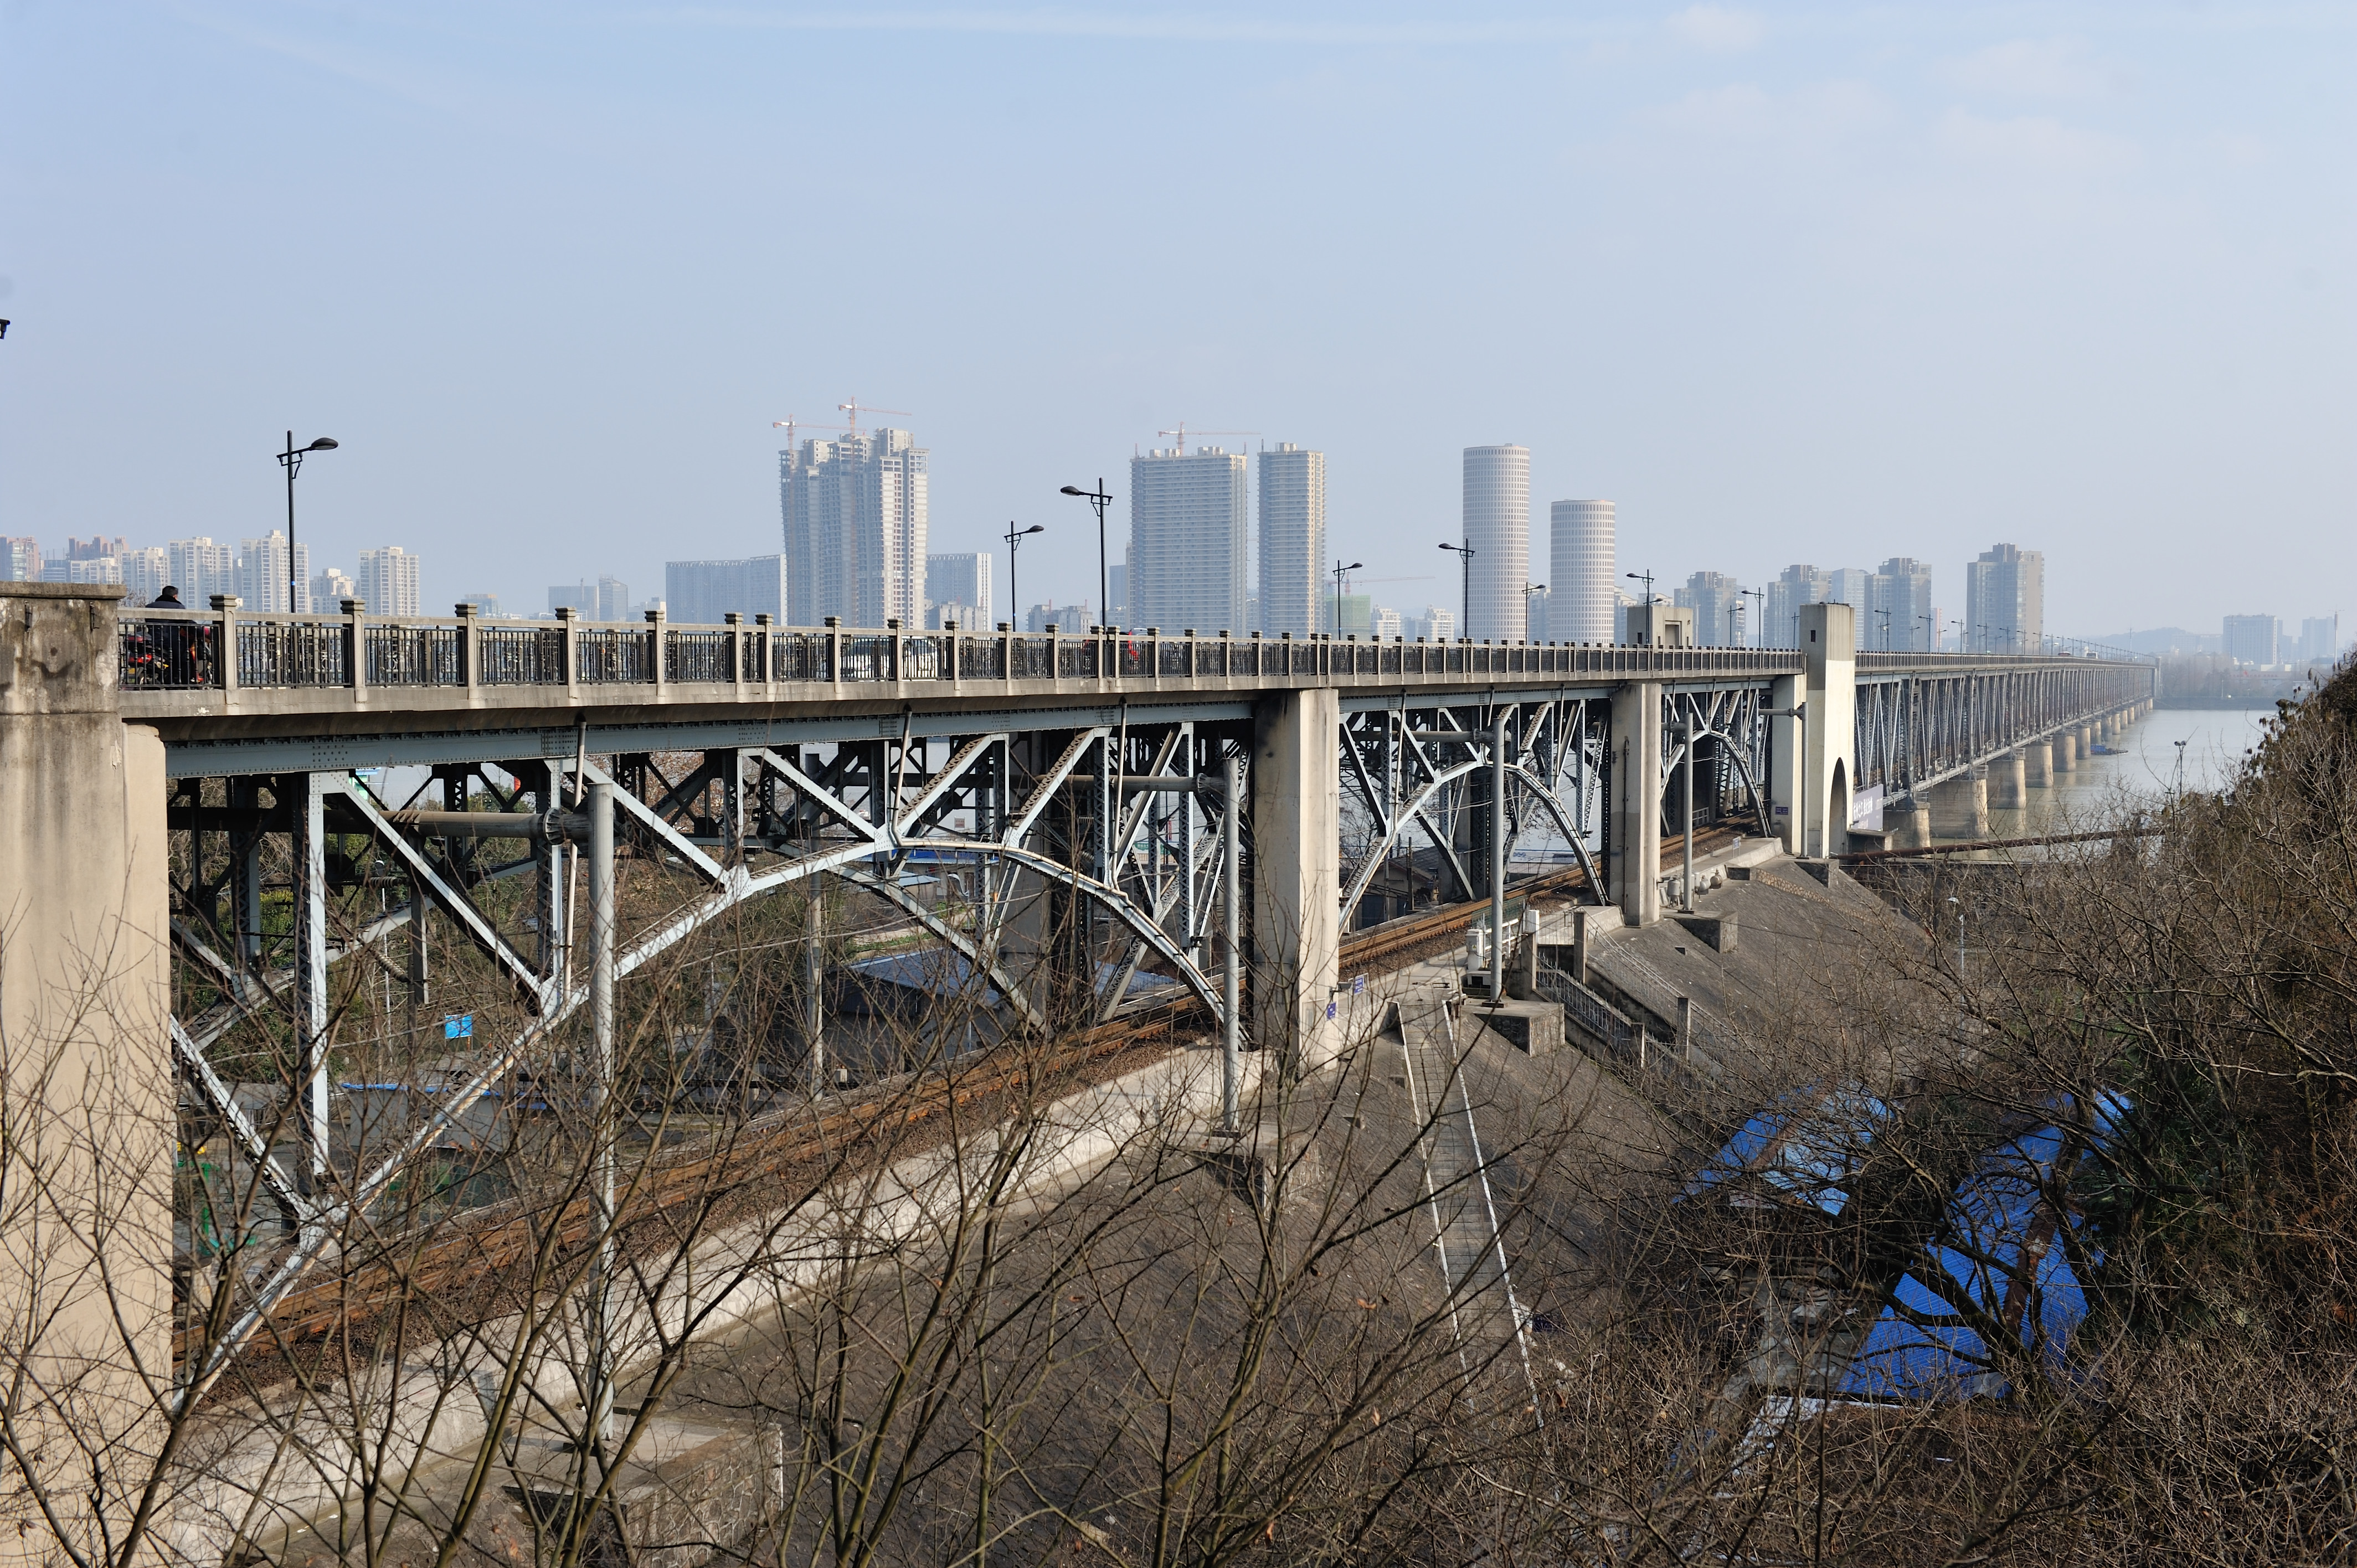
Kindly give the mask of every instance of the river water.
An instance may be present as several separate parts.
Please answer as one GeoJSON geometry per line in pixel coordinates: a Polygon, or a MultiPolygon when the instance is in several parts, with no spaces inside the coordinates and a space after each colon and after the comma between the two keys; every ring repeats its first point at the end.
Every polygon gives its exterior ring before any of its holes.
{"type": "Polygon", "coordinates": [[[2110,743],[2113,753],[2082,758],[2074,773],[2055,776],[2050,787],[2029,789],[2025,809],[1989,811],[1990,835],[2000,839],[2068,830],[2072,824],[2105,811],[2126,794],[2154,800],[2177,790],[2212,791],[2226,784],[2244,753],[2259,742],[2262,722],[2274,716],[2274,709],[2228,710],[2160,708],[2153,711],[2110,743]]]}

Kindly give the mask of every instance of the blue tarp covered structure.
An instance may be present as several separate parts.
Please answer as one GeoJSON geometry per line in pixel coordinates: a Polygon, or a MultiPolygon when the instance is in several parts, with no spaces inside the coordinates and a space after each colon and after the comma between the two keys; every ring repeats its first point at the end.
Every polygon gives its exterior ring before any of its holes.
{"type": "MultiPolygon", "coordinates": [[[[1985,1152],[1947,1198],[1934,1274],[1926,1279],[1920,1269],[1901,1275],[1836,1390],[1847,1397],[1921,1399],[2001,1395],[2008,1390],[1982,1331],[1996,1326],[2056,1375],[2065,1374],[2072,1337],[2088,1315],[2087,1293],[2072,1264],[2069,1241],[2084,1225],[2070,1194],[2074,1179],[2112,1136],[2127,1106],[2121,1096],[2104,1092],[2091,1103],[2085,1127],[2068,1113],[2006,1138],[1985,1152]]],[[[1869,1093],[1835,1090],[1753,1116],[1701,1170],[1687,1192],[1751,1207],[1798,1205],[1836,1217],[1848,1207],[1876,1133],[1889,1122],[1890,1110],[1869,1093]]]]}

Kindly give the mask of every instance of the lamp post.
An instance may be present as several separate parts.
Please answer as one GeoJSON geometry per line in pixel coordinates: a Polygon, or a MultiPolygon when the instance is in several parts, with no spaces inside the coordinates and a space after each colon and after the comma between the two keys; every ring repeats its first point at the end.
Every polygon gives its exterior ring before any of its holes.
{"type": "Polygon", "coordinates": [[[1364,563],[1355,562],[1345,564],[1338,561],[1333,572],[1336,580],[1335,599],[1336,615],[1332,629],[1338,636],[1340,632],[1340,624],[1342,617],[1343,578],[1347,571],[1361,569],[1364,563]]]}
{"type": "Polygon", "coordinates": [[[1019,622],[1019,597],[1017,586],[1017,553],[1022,538],[1044,532],[1044,525],[1036,524],[1019,530],[1011,520],[1008,532],[1004,536],[1009,549],[1010,627],[1019,622]]]}
{"type": "Polygon", "coordinates": [[[1882,630],[1883,650],[1887,652],[1890,650],[1891,612],[1887,609],[1875,609],[1871,613],[1882,618],[1882,630]]]}
{"type": "Polygon", "coordinates": [[[1477,552],[1469,542],[1458,544],[1442,542],[1437,547],[1459,554],[1463,575],[1463,583],[1460,600],[1460,619],[1457,628],[1459,639],[1469,636],[1469,580],[1470,564],[1477,552]]]}
{"type": "Polygon", "coordinates": [[[1530,596],[1534,593],[1545,593],[1547,585],[1542,584],[1532,585],[1526,584],[1522,590],[1524,600],[1524,639],[1530,639],[1531,630],[1530,596]]]}
{"type": "Polygon", "coordinates": [[[1749,598],[1757,601],[1757,623],[1760,628],[1757,634],[1762,638],[1762,647],[1765,634],[1764,589],[1738,589],[1738,611],[1742,609],[1741,600],[1749,598]]]}
{"type": "Polygon", "coordinates": [[[1923,624],[1927,627],[1927,646],[1924,651],[1937,651],[1938,628],[1935,618],[1928,614],[1913,618],[1916,622],[1923,624]]]}
{"type": "Polygon", "coordinates": [[[1965,959],[1965,914],[1959,898],[1952,896],[1945,900],[1948,904],[1955,907],[1959,931],[1958,943],[1959,985],[1963,985],[1965,959]]]}
{"type": "Polygon", "coordinates": [[[285,472],[287,501],[287,538],[289,555],[289,599],[287,609],[290,614],[295,612],[298,598],[297,585],[299,575],[296,552],[295,481],[305,456],[311,452],[333,450],[339,445],[335,439],[322,436],[301,448],[295,447],[291,430],[285,434],[286,446],[277,457],[285,472]]]}
{"type": "Polygon", "coordinates": [[[1060,493],[1086,499],[1095,510],[1100,540],[1100,593],[1098,606],[1101,625],[1109,612],[1109,580],[1106,563],[1105,518],[1111,497],[1105,489],[1103,478],[1099,478],[1095,491],[1085,491],[1073,485],[1062,486],[1060,493]]]}

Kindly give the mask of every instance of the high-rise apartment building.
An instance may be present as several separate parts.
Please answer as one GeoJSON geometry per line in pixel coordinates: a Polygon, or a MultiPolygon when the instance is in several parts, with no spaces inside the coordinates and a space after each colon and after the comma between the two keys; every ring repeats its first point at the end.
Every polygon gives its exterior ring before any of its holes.
{"type": "Polygon", "coordinates": [[[701,560],[666,563],[665,610],[668,620],[680,624],[718,625],[728,613],[737,613],[749,625],[757,615],[768,614],[775,624],[783,624],[787,598],[788,567],[782,553],[743,559],[701,560]]]}
{"type": "Polygon", "coordinates": [[[1428,605],[1421,617],[1408,618],[1404,625],[1403,635],[1435,642],[1446,642],[1457,639],[1457,613],[1454,609],[1428,605]]]}
{"type": "Polygon", "coordinates": [[[552,614],[559,608],[571,607],[580,618],[597,621],[624,621],[630,618],[631,603],[628,584],[618,578],[604,575],[594,585],[585,582],[571,585],[552,585],[546,590],[547,610],[552,614]]]}
{"type": "MultiPolygon", "coordinates": [[[[145,606],[158,596],[166,585],[178,586],[170,575],[170,553],[167,547],[152,546],[128,550],[119,558],[123,582],[125,587],[124,604],[131,606],[145,606]]],[[[183,603],[194,608],[203,602],[180,595],[183,603]]]]}
{"type": "Polygon", "coordinates": [[[1335,628],[1327,542],[1325,453],[1303,449],[1289,441],[1258,454],[1259,564],[1259,629],[1270,636],[1289,632],[1297,637],[1335,628]]]}
{"type": "Polygon", "coordinates": [[[1374,607],[1372,616],[1372,635],[1381,641],[1393,641],[1401,639],[1405,633],[1405,624],[1400,612],[1393,607],[1379,606],[1374,607]]]}
{"type": "Polygon", "coordinates": [[[1463,455],[1462,542],[1474,551],[1463,596],[1467,602],[1466,636],[1477,639],[1522,639],[1526,634],[1524,588],[1529,583],[1529,451],[1525,446],[1504,445],[1465,448],[1463,455]]]}
{"type": "Polygon", "coordinates": [[[1810,564],[1792,564],[1767,585],[1762,625],[1758,630],[1758,643],[1763,647],[1792,648],[1798,646],[1799,608],[1803,605],[1827,601],[1830,575],[1810,564]]]}
{"type": "Polygon", "coordinates": [[[312,577],[310,585],[311,602],[318,614],[332,614],[339,612],[343,600],[350,599],[363,603],[371,611],[375,607],[361,592],[356,580],[338,568],[328,565],[312,577]]]}
{"type": "Polygon", "coordinates": [[[1937,613],[1932,602],[1932,571],[1927,564],[1912,558],[1889,558],[1868,580],[1865,610],[1861,617],[1865,647],[1874,650],[1927,651],[1936,646],[1934,620],[1937,613]]]}
{"type": "Polygon", "coordinates": [[[1058,607],[1049,601],[1031,607],[1025,618],[1025,631],[1031,633],[1045,633],[1052,628],[1066,633],[1077,634],[1085,633],[1090,624],[1088,605],[1084,603],[1058,607]]]}
{"type": "Polygon", "coordinates": [[[28,536],[0,537],[0,581],[38,581],[43,559],[37,540],[28,536]]]}
{"type": "Polygon", "coordinates": [[[123,564],[120,558],[112,555],[46,559],[43,563],[40,580],[45,582],[101,585],[123,583],[123,564]]]}
{"type": "Polygon", "coordinates": [[[1852,623],[1857,648],[1866,648],[1868,641],[1867,611],[1871,574],[1860,568],[1837,568],[1825,571],[1823,602],[1846,604],[1853,607],[1852,623]]]}
{"type": "Polygon", "coordinates": [[[2271,666],[2280,662],[2280,624],[2273,615],[2231,615],[2223,618],[2222,648],[2226,656],[2237,665],[2271,666]]]}
{"type": "Polygon", "coordinates": [[[1740,582],[1728,574],[1705,571],[1693,573],[1684,587],[1676,591],[1674,604],[1695,611],[1694,631],[1695,646],[1734,647],[1741,645],[1743,599],[1740,582]]]}
{"type": "Polygon", "coordinates": [[[398,546],[387,546],[381,549],[361,551],[355,582],[359,596],[372,615],[410,617],[421,614],[420,559],[398,546]]]}
{"type": "Polygon", "coordinates": [[[315,613],[310,590],[309,545],[296,543],[290,566],[288,539],[283,531],[274,531],[264,537],[241,541],[236,569],[236,591],[244,610],[253,613],[315,613]],[[290,586],[300,599],[290,605],[290,586]]]}
{"type": "Polygon", "coordinates": [[[969,629],[992,624],[995,590],[992,571],[993,557],[988,552],[928,555],[926,562],[926,589],[934,608],[929,618],[933,626],[940,625],[945,609],[953,610],[960,625],[969,629]]]}
{"type": "Polygon", "coordinates": [[[1105,624],[1120,628],[1131,628],[1138,624],[1129,616],[1129,575],[1125,549],[1124,562],[1109,564],[1107,567],[1108,608],[1105,624]]]}
{"type": "Polygon", "coordinates": [[[1997,543],[1966,567],[1965,647],[1971,651],[2035,653],[2040,650],[2043,633],[2042,553],[2022,551],[2009,543],[1997,543]]]}
{"type": "Polygon", "coordinates": [[[217,543],[208,536],[169,542],[169,582],[179,590],[179,598],[191,608],[208,607],[212,595],[242,594],[237,583],[237,553],[233,546],[217,543]]]}
{"type": "MultiPolygon", "coordinates": [[[[94,536],[89,539],[70,536],[66,559],[79,561],[110,558],[119,560],[130,550],[124,536],[94,536]]],[[[110,582],[120,579],[102,579],[110,582]]]]}
{"type": "Polygon", "coordinates": [[[830,614],[853,626],[876,628],[893,618],[911,628],[920,624],[928,595],[925,578],[929,521],[929,449],[915,447],[911,433],[891,427],[834,440],[806,440],[799,451],[780,452],[780,499],[791,621],[814,627],[830,614]]]}
{"type": "Polygon", "coordinates": [[[1190,454],[1179,448],[1157,449],[1133,459],[1131,471],[1130,622],[1176,632],[1191,628],[1202,633],[1247,630],[1248,494],[1245,456],[1204,446],[1190,454]]]}
{"type": "Polygon", "coordinates": [[[2338,613],[2330,617],[2304,618],[2296,656],[2301,661],[2312,663],[2333,661],[2338,656],[2338,613]]]}
{"type": "Polygon", "coordinates": [[[1604,499],[1569,499],[1552,503],[1551,517],[1548,637],[1554,640],[1584,643],[1609,643],[1615,639],[1616,576],[1616,502],[1604,499]]]}

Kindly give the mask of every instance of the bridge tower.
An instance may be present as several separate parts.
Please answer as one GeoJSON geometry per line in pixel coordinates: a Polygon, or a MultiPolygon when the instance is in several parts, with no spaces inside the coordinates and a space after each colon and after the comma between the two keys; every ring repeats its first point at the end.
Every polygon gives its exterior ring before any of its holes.
{"type": "Polygon", "coordinates": [[[102,1541],[120,1541],[156,1454],[171,1383],[173,1099],[168,1047],[170,987],[165,747],[156,728],[124,724],[118,704],[116,585],[0,583],[0,1090],[7,1097],[0,1153],[0,1376],[8,1386],[17,1451],[36,1457],[28,1473],[13,1463],[0,1529],[0,1564],[50,1560],[57,1523],[84,1560],[103,1560],[102,1541]]]}

